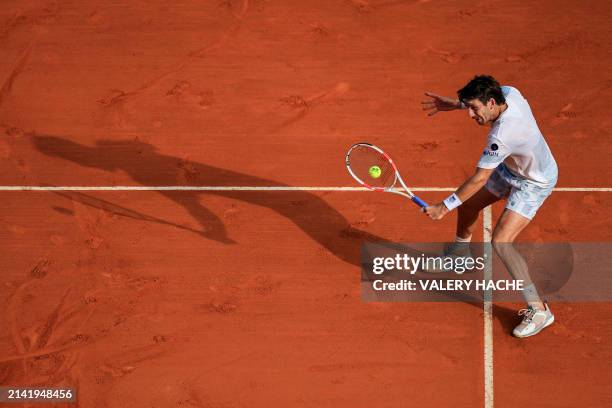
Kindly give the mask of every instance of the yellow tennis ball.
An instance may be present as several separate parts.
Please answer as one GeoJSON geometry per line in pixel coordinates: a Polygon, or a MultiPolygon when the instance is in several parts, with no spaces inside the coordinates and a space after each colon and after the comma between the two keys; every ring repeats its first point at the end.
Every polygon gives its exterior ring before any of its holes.
{"type": "Polygon", "coordinates": [[[378,166],[371,166],[368,171],[369,175],[373,178],[379,178],[381,175],[382,171],[380,167],[378,166]]]}

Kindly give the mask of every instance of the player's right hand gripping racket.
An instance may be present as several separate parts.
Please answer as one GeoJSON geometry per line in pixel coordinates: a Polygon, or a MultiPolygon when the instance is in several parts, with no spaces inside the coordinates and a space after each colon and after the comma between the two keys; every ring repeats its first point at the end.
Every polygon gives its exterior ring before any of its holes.
{"type": "Polygon", "coordinates": [[[395,193],[406,197],[422,208],[426,208],[428,204],[412,193],[403,180],[393,160],[381,149],[369,143],[358,143],[351,146],[346,156],[346,162],[347,170],[356,181],[365,187],[371,190],[395,193]],[[394,186],[398,180],[403,190],[402,192],[394,186]]]}

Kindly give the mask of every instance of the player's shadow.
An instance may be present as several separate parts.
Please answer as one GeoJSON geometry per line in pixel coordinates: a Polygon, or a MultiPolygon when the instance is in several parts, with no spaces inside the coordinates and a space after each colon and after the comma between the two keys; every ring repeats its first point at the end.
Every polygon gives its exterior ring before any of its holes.
{"type": "MultiPolygon", "coordinates": [[[[513,308],[503,306],[499,304],[494,304],[492,308],[494,318],[499,321],[505,333],[511,333],[514,327],[520,322],[520,318],[517,314],[518,309],[511,309],[513,308]]],[[[519,307],[525,307],[524,305],[519,307]]]]}
{"type": "MultiPolygon", "coordinates": [[[[158,152],[153,145],[137,140],[97,140],[94,146],[83,145],[64,138],[54,136],[32,135],[32,141],[37,150],[48,156],[63,159],[87,167],[110,171],[124,171],[137,183],[144,186],[246,186],[288,186],[278,182],[176,157],[158,152]]],[[[380,237],[353,227],[346,218],[319,196],[307,191],[286,191],[280,192],[223,190],[219,191],[169,191],[155,191],[185,208],[200,225],[201,230],[181,228],[199,233],[205,238],[228,244],[235,243],[229,236],[223,221],[200,202],[202,196],[213,195],[226,197],[271,209],[280,215],[290,220],[310,237],[336,256],[349,263],[359,265],[361,241],[388,242],[380,237]]],[[[149,216],[137,216],[134,211],[80,193],[68,195],[73,199],[127,216],[180,227],[170,222],[149,216]]],[[[252,218],[251,222],[264,226],[265,220],[252,218]]]]}
{"type": "MultiPolygon", "coordinates": [[[[201,226],[199,230],[140,213],[122,206],[79,192],[57,192],[64,197],[123,216],[174,227],[199,234],[205,238],[228,244],[234,243],[220,218],[200,203],[201,196],[212,195],[222,196],[270,209],[291,221],[307,235],[341,260],[361,267],[360,250],[362,241],[382,243],[390,251],[407,248],[353,227],[346,218],[319,196],[307,191],[292,191],[278,192],[226,190],[208,191],[155,191],[184,207],[201,226]]],[[[61,137],[33,135],[32,140],[37,150],[48,156],[67,160],[82,166],[108,171],[124,171],[137,183],[144,186],[171,186],[179,184],[186,186],[288,186],[278,182],[175,157],[157,152],[153,145],[137,140],[98,140],[94,146],[86,146],[61,137]]],[[[509,309],[495,306],[495,314],[505,328],[510,328],[515,316],[509,309]]],[[[480,298],[467,299],[453,299],[480,307],[480,298]]],[[[254,223],[265,223],[260,219],[252,219],[254,223]]],[[[415,249],[413,256],[417,256],[421,253],[415,249]]],[[[449,301],[455,297],[451,293],[449,301]]]]}

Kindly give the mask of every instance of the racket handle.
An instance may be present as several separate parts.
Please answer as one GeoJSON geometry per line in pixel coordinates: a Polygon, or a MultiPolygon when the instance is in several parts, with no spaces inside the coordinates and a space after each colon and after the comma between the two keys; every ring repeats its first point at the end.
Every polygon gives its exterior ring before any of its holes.
{"type": "Polygon", "coordinates": [[[412,201],[422,208],[428,207],[428,204],[422,200],[418,197],[417,196],[413,196],[411,199],[412,201]]]}

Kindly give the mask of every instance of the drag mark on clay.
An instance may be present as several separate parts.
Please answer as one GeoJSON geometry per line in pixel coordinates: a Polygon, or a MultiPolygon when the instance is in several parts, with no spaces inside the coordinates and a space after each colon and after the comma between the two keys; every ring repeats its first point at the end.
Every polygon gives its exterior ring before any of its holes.
{"type": "Polygon", "coordinates": [[[431,0],[393,0],[383,1],[376,3],[369,2],[364,0],[349,0],[349,2],[356,11],[363,14],[369,13],[393,6],[410,4],[425,3],[431,0]]]}
{"type": "Polygon", "coordinates": [[[54,2],[41,10],[17,11],[3,24],[3,28],[0,31],[0,40],[5,40],[13,32],[25,26],[32,26],[36,28],[54,21],[57,13],[59,12],[60,8],[58,3],[54,2]]]}
{"type": "Polygon", "coordinates": [[[562,37],[557,37],[547,41],[542,44],[537,45],[529,50],[519,55],[522,59],[526,60],[532,58],[541,56],[544,54],[550,53],[561,48],[581,45],[582,47],[587,42],[584,33],[580,31],[574,31],[562,37]]]}
{"type": "Polygon", "coordinates": [[[32,49],[35,43],[31,43],[22,53],[16,62],[13,66],[9,75],[4,81],[0,90],[0,105],[1,107],[5,98],[11,93],[14,82],[18,76],[22,73],[27,63],[32,49]]]}
{"type": "Polygon", "coordinates": [[[34,339],[32,346],[36,349],[40,349],[45,347],[49,341],[61,313],[61,309],[63,308],[66,298],[70,292],[70,288],[65,290],[65,291],[58,304],[49,316],[42,327],[39,330],[40,333],[37,338],[34,339]]]}
{"type": "Polygon", "coordinates": [[[107,107],[116,107],[130,99],[136,97],[159,84],[164,80],[180,72],[189,65],[203,56],[207,53],[222,46],[228,38],[230,38],[241,26],[242,21],[247,13],[249,4],[248,0],[244,0],[240,12],[236,14],[232,12],[235,21],[231,27],[216,40],[210,44],[190,53],[184,60],[174,67],[148,81],[131,91],[115,90],[111,90],[111,95],[107,97],[98,100],[99,103],[107,107]]]}
{"type": "Polygon", "coordinates": [[[51,347],[43,350],[39,350],[22,354],[4,357],[0,357],[0,364],[17,361],[48,356],[70,350],[73,350],[79,347],[86,345],[91,344],[89,341],[88,343],[72,344],[67,344],[59,346],[51,347]]]}
{"type": "Polygon", "coordinates": [[[117,355],[99,365],[98,369],[104,374],[111,377],[116,378],[122,377],[135,371],[140,363],[150,360],[162,357],[166,354],[166,350],[162,347],[165,342],[155,342],[155,344],[136,347],[131,349],[120,355],[117,355]]]}
{"type": "Polygon", "coordinates": [[[4,23],[4,27],[0,32],[0,39],[4,39],[9,36],[11,32],[21,26],[25,19],[25,17],[22,13],[18,11],[4,23]]]}
{"type": "MultiPolygon", "coordinates": [[[[22,336],[18,327],[17,317],[18,303],[23,294],[30,285],[35,281],[33,280],[29,280],[19,286],[9,300],[7,310],[7,319],[8,321],[10,334],[18,354],[24,354],[27,350],[22,336]]],[[[35,279],[41,279],[46,276],[49,263],[49,260],[43,259],[34,266],[30,272],[30,276],[35,279]]]]}
{"type": "Polygon", "coordinates": [[[10,335],[16,350],[16,354],[0,357],[0,371],[6,380],[17,381],[23,378],[34,377],[39,379],[41,384],[55,384],[67,377],[71,377],[70,372],[78,360],[78,356],[71,352],[78,348],[88,344],[89,337],[81,334],[74,334],[69,333],[62,335],[61,330],[65,323],[83,315],[79,312],[87,311],[79,323],[78,332],[83,328],[93,313],[94,308],[87,305],[83,306],[82,299],[78,298],[77,303],[66,308],[66,302],[70,294],[74,292],[72,287],[68,287],[60,297],[55,307],[42,323],[36,323],[21,329],[18,316],[28,318],[23,312],[23,306],[30,303],[37,298],[36,293],[39,284],[47,279],[48,274],[49,260],[43,259],[37,263],[30,272],[27,280],[19,285],[9,300],[7,311],[7,319],[10,335]]]}
{"type": "Polygon", "coordinates": [[[368,361],[362,361],[360,362],[350,362],[330,364],[318,364],[309,366],[309,370],[313,372],[333,372],[337,371],[360,370],[383,369],[394,369],[411,367],[411,364],[407,363],[391,363],[376,361],[366,362],[368,361]]]}

